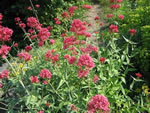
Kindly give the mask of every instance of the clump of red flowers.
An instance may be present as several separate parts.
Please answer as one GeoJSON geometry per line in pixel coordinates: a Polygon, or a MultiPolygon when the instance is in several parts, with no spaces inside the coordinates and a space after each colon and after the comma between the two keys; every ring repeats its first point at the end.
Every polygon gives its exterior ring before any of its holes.
{"type": "Polygon", "coordinates": [[[97,111],[101,113],[106,112],[104,113],[109,113],[109,104],[108,100],[105,96],[101,95],[95,95],[97,96],[93,96],[90,101],[89,101],[87,106],[88,112],[89,113],[96,113],[97,111]]]}
{"type": "Polygon", "coordinates": [[[59,59],[59,55],[54,52],[56,51],[52,50],[48,50],[45,55],[45,59],[46,61],[51,60],[53,64],[57,64],[56,63],[59,59]]]}
{"type": "Polygon", "coordinates": [[[28,61],[32,59],[32,56],[27,52],[21,52],[16,55],[21,59],[26,60],[24,61],[28,61]]]}
{"type": "Polygon", "coordinates": [[[82,5],[82,8],[91,9],[93,7],[90,5],[82,5]]]}
{"type": "Polygon", "coordinates": [[[9,70],[5,70],[1,72],[0,73],[0,79],[9,78],[9,72],[10,74],[9,70]]]}
{"type": "Polygon", "coordinates": [[[119,32],[118,27],[117,25],[110,25],[109,28],[110,31],[115,33],[119,32]]]}
{"type": "Polygon", "coordinates": [[[97,75],[94,75],[93,80],[94,83],[98,83],[96,82],[100,79],[99,78],[97,75]]]}
{"type": "Polygon", "coordinates": [[[6,45],[2,45],[0,49],[0,55],[2,58],[6,58],[7,55],[11,49],[12,48],[6,45]]]}
{"type": "Polygon", "coordinates": [[[26,52],[28,52],[32,50],[32,47],[30,46],[26,46],[25,49],[26,52]]]}
{"type": "Polygon", "coordinates": [[[132,35],[136,34],[136,30],[134,29],[129,29],[130,36],[131,35],[132,35]]]}
{"type": "Polygon", "coordinates": [[[38,77],[36,76],[31,76],[30,79],[32,83],[38,83],[39,81],[38,77]]]}
{"type": "Polygon", "coordinates": [[[106,62],[105,61],[106,59],[104,57],[100,57],[99,60],[102,64],[106,62]]]}
{"type": "Polygon", "coordinates": [[[122,19],[123,21],[124,17],[123,15],[119,15],[118,17],[121,21],[122,19]]]}
{"type": "Polygon", "coordinates": [[[74,12],[75,11],[79,8],[77,6],[73,6],[69,8],[68,11],[71,16],[73,16],[74,12]]]}
{"type": "Polygon", "coordinates": [[[136,76],[140,78],[142,77],[142,74],[140,73],[136,73],[136,76]]]}
{"type": "Polygon", "coordinates": [[[45,78],[50,79],[52,77],[52,73],[47,69],[42,69],[39,75],[40,75],[41,78],[45,78]]]}

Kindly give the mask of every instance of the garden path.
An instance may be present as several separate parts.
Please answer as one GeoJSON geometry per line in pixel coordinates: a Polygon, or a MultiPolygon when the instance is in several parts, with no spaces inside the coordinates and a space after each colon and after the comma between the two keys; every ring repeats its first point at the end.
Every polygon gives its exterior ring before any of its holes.
{"type": "MultiPolygon", "coordinates": [[[[99,4],[95,4],[91,6],[93,7],[92,8],[86,12],[85,17],[86,15],[86,21],[91,24],[92,24],[92,26],[87,28],[87,31],[91,33],[92,35],[90,39],[90,41],[92,41],[94,43],[96,39],[95,34],[94,36],[95,32],[96,32],[100,33],[102,30],[104,28],[108,26],[108,24],[104,18],[104,13],[102,12],[104,12],[102,8],[101,8],[99,4]],[[100,22],[96,23],[97,22],[93,19],[97,16],[100,17],[100,22]],[[102,23],[101,27],[100,24],[100,23],[102,23]]],[[[100,44],[101,44],[101,42],[97,42],[100,44]]]]}

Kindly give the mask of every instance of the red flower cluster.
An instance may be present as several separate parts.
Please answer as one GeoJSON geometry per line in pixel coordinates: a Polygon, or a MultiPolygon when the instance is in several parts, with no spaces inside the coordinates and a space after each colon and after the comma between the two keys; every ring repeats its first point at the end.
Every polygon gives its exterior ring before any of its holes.
{"type": "Polygon", "coordinates": [[[6,56],[9,52],[11,49],[12,48],[6,45],[2,45],[0,49],[0,56],[2,56],[2,58],[6,58],[6,56]]]}
{"type": "Polygon", "coordinates": [[[107,18],[111,18],[115,15],[112,14],[109,14],[108,13],[107,18]]]}
{"type": "Polygon", "coordinates": [[[43,78],[45,78],[50,79],[52,77],[52,73],[47,69],[42,69],[40,73],[40,77],[43,78]]]}
{"type": "Polygon", "coordinates": [[[10,41],[11,40],[10,36],[11,37],[13,33],[13,30],[7,27],[0,26],[0,41],[10,41]]]}
{"type": "Polygon", "coordinates": [[[84,54],[86,55],[81,55],[79,59],[78,58],[77,66],[81,67],[80,68],[78,71],[78,77],[81,78],[86,76],[89,72],[89,70],[93,68],[94,66],[95,68],[95,65],[93,61],[92,57],[89,57],[91,56],[84,54]],[[82,69],[85,68],[84,70],[82,69]]]}
{"type": "Polygon", "coordinates": [[[27,26],[32,28],[39,29],[39,24],[36,18],[34,17],[28,17],[27,20],[27,26]]]}
{"type": "Polygon", "coordinates": [[[77,6],[73,6],[69,8],[68,11],[71,16],[73,16],[74,12],[75,11],[76,11],[78,7],[77,6]]]}
{"type": "Polygon", "coordinates": [[[27,25],[23,23],[19,17],[17,17],[13,20],[15,20],[17,26],[18,24],[20,28],[25,28],[26,26],[27,25]]]}
{"type": "Polygon", "coordinates": [[[121,21],[122,19],[123,21],[124,17],[123,15],[119,15],[118,17],[121,21]]]}
{"type": "Polygon", "coordinates": [[[131,35],[132,35],[136,34],[136,30],[134,29],[129,29],[130,36],[131,35]]]}
{"type": "Polygon", "coordinates": [[[93,7],[90,5],[82,5],[82,8],[91,9],[93,7]]]}
{"type": "Polygon", "coordinates": [[[42,110],[39,111],[39,112],[36,113],[44,113],[44,111],[42,110]]]}
{"type": "Polygon", "coordinates": [[[95,20],[99,20],[100,18],[101,17],[97,16],[93,19],[95,20]]]}
{"type": "Polygon", "coordinates": [[[97,111],[101,113],[104,112],[109,112],[109,104],[108,100],[105,96],[101,95],[96,95],[95,97],[94,95],[88,103],[87,110],[88,108],[88,113],[96,113],[97,111]]]}
{"type": "Polygon", "coordinates": [[[75,33],[77,35],[86,35],[84,36],[89,37],[92,35],[90,33],[86,32],[86,25],[85,27],[86,23],[81,21],[82,20],[76,19],[74,19],[71,25],[70,31],[75,33]]]}
{"type": "Polygon", "coordinates": [[[69,48],[69,46],[74,44],[75,40],[76,39],[72,36],[65,38],[63,42],[63,48],[65,49],[69,48]]]}
{"type": "Polygon", "coordinates": [[[109,28],[110,31],[113,32],[120,32],[118,30],[118,26],[116,25],[110,25],[109,28]]]}
{"type": "Polygon", "coordinates": [[[31,60],[32,56],[27,52],[20,52],[22,53],[18,53],[17,55],[19,58],[24,60],[27,61],[31,60]]]}
{"type": "Polygon", "coordinates": [[[36,4],[35,7],[38,8],[41,6],[38,4],[36,4]]]}
{"type": "Polygon", "coordinates": [[[31,80],[32,83],[38,83],[39,81],[38,77],[36,76],[31,76],[30,80],[31,80]]]}
{"type": "Polygon", "coordinates": [[[68,60],[69,65],[70,64],[74,64],[76,61],[76,57],[74,56],[69,56],[71,57],[67,58],[68,60]]]}
{"type": "Polygon", "coordinates": [[[32,50],[32,47],[30,46],[26,46],[25,49],[26,52],[28,52],[32,50]]]}
{"type": "Polygon", "coordinates": [[[104,63],[106,59],[104,57],[100,57],[99,60],[102,64],[104,63]]]}
{"type": "Polygon", "coordinates": [[[99,80],[99,77],[96,75],[94,75],[93,80],[94,84],[95,83],[99,80]]]}
{"type": "Polygon", "coordinates": [[[0,12],[0,24],[3,22],[1,21],[3,18],[3,16],[0,12]]]}
{"type": "Polygon", "coordinates": [[[37,45],[42,46],[44,43],[44,41],[48,40],[49,36],[50,38],[50,33],[47,28],[41,28],[38,34],[39,39],[38,40],[39,44],[37,45]]]}
{"type": "Polygon", "coordinates": [[[54,54],[55,51],[53,50],[48,50],[45,55],[45,57],[46,61],[51,60],[54,65],[59,59],[59,55],[58,54],[54,54]]]}
{"type": "Polygon", "coordinates": [[[121,7],[120,4],[114,4],[109,7],[112,9],[117,9],[121,7]]]}
{"type": "Polygon", "coordinates": [[[140,73],[136,73],[136,76],[140,78],[142,77],[142,74],[140,73]]]}
{"type": "Polygon", "coordinates": [[[67,12],[63,12],[62,15],[63,18],[68,18],[69,17],[67,12]]]}
{"type": "Polygon", "coordinates": [[[50,39],[49,42],[50,44],[54,44],[55,42],[55,40],[54,39],[50,39]]]}
{"type": "Polygon", "coordinates": [[[11,73],[7,70],[5,70],[1,72],[0,75],[0,79],[9,78],[9,73],[11,73]]]}
{"type": "Polygon", "coordinates": [[[57,24],[61,24],[61,22],[58,18],[54,18],[55,23],[57,24]]]}
{"type": "Polygon", "coordinates": [[[90,45],[92,44],[88,44],[87,43],[86,48],[81,48],[79,49],[83,52],[81,53],[89,53],[89,54],[93,51],[95,51],[97,53],[98,52],[98,48],[95,46],[90,45]]]}
{"type": "Polygon", "coordinates": [[[91,56],[84,54],[86,55],[81,55],[78,61],[77,66],[78,66],[82,67],[83,65],[86,69],[90,69],[94,67],[95,67],[95,65],[93,61],[92,57],[89,57],[91,56]]]}

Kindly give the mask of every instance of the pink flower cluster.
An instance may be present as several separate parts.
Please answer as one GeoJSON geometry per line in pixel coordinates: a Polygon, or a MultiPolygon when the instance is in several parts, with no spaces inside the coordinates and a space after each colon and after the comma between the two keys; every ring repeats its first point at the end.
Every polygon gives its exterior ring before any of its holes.
{"type": "Polygon", "coordinates": [[[75,41],[75,38],[72,36],[65,38],[63,42],[63,48],[65,49],[69,48],[69,46],[73,45],[75,41]]]}
{"type": "Polygon", "coordinates": [[[58,18],[54,18],[55,23],[57,24],[61,24],[61,22],[58,18]]]}
{"type": "Polygon", "coordinates": [[[123,15],[119,15],[118,17],[121,21],[122,19],[123,21],[124,17],[123,15]]]}
{"type": "Polygon", "coordinates": [[[108,13],[107,18],[111,18],[115,15],[112,14],[109,14],[108,13]]]}
{"type": "Polygon", "coordinates": [[[11,40],[10,36],[11,37],[13,33],[13,30],[7,27],[0,26],[0,41],[10,41],[11,40]]]}
{"type": "Polygon", "coordinates": [[[19,57],[19,58],[24,60],[27,61],[31,60],[32,56],[27,52],[21,52],[16,55],[19,57]]]}
{"type": "Polygon", "coordinates": [[[42,69],[39,76],[42,78],[45,78],[50,79],[52,77],[52,73],[47,69],[42,69]]]}
{"type": "Polygon", "coordinates": [[[93,7],[90,5],[82,5],[82,8],[91,9],[93,7]]]}
{"type": "Polygon", "coordinates": [[[7,55],[11,49],[12,48],[6,45],[2,45],[0,49],[0,56],[2,56],[2,58],[6,58],[7,55]]]}
{"type": "Polygon", "coordinates": [[[71,16],[73,16],[74,12],[75,11],[79,8],[77,6],[73,6],[69,8],[68,11],[71,16]]]}
{"type": "Polygon", "coordinates": [[[32,28],[39,29],[39,24],[36,18],[34,17],[28,17],[27,20],[27,26],[32,28]]]}
{"type": "Polygon", "coordinates": [[[112,9],[117,9],[121,7],[120,4],[114,4],[109,7],[112,9]]]}
{"type": "Polygon", "coordinates": [[[18,24],[20,28],[25,28],[26,26],[27,25],[23,23],[19,17],[16,17],[15,20],[17,26],[18,24]]]}
{"type": "Polygon", "coordinates": [[[0,79],[9,78],[9,73],[11,73],[7,70],[5,70],[1,72],[0,75],[0,79]]]}
{"type": "Polygon", "coordinates": [[[3,22],[1,21],[3,18],[3,16],[0,12],[0,24],[3,22]]]}
{"type": "Polygon", "coordinates": [[[87,43],[86,48],[82,48],[84,47],[80,48],[80,49],[82,53],[89,53],[89,54],[93,51],[97,53],[98,52],[98,48],[95,46],[90,45],[92,44],[88,44],[87,43]]]}
{"type": "Polygon", "coordinates": [[[102,112],[107,113],[105,112],[109,113],[109,104],[108,100],[105,96],[101,95],[96,95],[95,97],[94,95],[88,103],[87,110],[88,108],[88,113],[96,113],[97,111],[101,113],[104,113],[102,112]]]}
{"type": "Polygon", "coordinates": [[[41,46],[43,45],[45,41],[49,39],[50,35],[50,33],[47,28],[42,28],[39,30],[38,37],[39,37],[38,41],[38,45],[41,46]]]}
{"type": "Polygon", "coordinates": [[[68,18],[69,16],[67,12],[63,12],[62,15],[63,18],[68,18]]]}
{"type": "Polygon", "coordinates": [[[26,52],[28,52],[32,50],[32,47],[30,46],[26,46],[25,49],[26,52]]]}
{"type": "Polygon", "coordinates": [[[116,32],[114,33],[120,32],[118,30],[118,26],[116,25],[111,25],[110,24],[109,29],[111,32],[116,32]]]}
{"type": "Polygon", "coordinates": [[[68,60],[69,65],[70,64],[74,64],[76,61],[76,57],[74,56],[69,56],[71,57],[67,58],[68,60]]]}
{"type": "Polygon", "coordinates": [[[131,35],[132,35],[136,34],[136,30],[134,29],[129,29],[130,36],[131,35]]]}
{"type": "Polygon", "coordinates": [[[46,61],[51,60],[53,64],[57,64],[56,63],[59,59],[59,55],[54,52],[56,51],[52,50],[48,50],[45,55],[45,59],[46,61]]]}
{"type": "Polygon", "coordinates": [[[89,57],[91,56],[84,54],[86,55],[81,55],[79,59],[78,58],[77,66],[81,67],[80,68],[78,72],[78,77],[81,78],[86,76],[89,72],[89,70],[93,68],[94,66],[95,68],[95,65],[93,61],[92,57],[89,57]],[[85,70],[83,70],[84,67],[85,70]]]}
{"type": "Polygon", "coordinates": [[[71,25],[70,31],[73,32],[77,35],[86,35],[84,36],[89,37],[92,35],[90,33],[86,32],[86,28],[85,24],[87,23],[80,21],[82,20],[76,19],[74,19],[71,25]]]}
{"type": "Polygon", "coordinates": [[[32,83],[36,83],[40,82],[37,76],[31,76],[30,79],[32,83]]]}

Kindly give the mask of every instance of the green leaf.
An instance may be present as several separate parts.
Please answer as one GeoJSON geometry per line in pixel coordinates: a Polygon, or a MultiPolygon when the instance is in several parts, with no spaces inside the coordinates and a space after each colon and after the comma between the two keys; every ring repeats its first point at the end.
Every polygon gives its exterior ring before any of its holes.
{"type": "Polygon", "coordinates": [[[128,39],[123,36],[124,40],[129,43],[132,44],[138,44],[128,39]]]}

